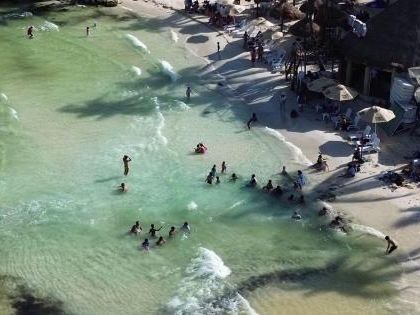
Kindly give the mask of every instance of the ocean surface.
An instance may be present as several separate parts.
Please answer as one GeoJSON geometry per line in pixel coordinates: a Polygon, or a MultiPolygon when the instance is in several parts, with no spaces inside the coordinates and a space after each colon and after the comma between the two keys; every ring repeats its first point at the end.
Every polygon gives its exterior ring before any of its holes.
{"type": "Polygon", "coordinates": [[[357,231],[347,235],[327,229],[326,222],[317,218],[317,206],[287,201],[286,196],[277,198],[259,189],[270,179],[292,193],[292,179],[278,174],[285,164],[293,178],[299,169],[307,169],[307,159],[277,132],[259,124],[249,132],[244,123],[250,114],[242,103],[229,97],[214,79],[201,74],[205,63],[185,49],[185,35],[153,18],[138,18],[129,11],[119,12],[114,9],[85,8],[80,6],[59,11],[44,10],[36,14],[6,7],[1,8],[0,31],[0,272],[0,314],[11,314],[146,314],[393,314],[392,302],[398,294],[392,283],[399,278],[401,271],[392,259],[384,257],[384,241],[357,231]],[[158,233],[167,239],[165,246],[157,247],[153,238],[148,253],[140,247],[151,224],[162,228],[158,233]],[[174,239],[167,238],[170,226],[180,227],[186,220],[191,226],[191,234],[178,233],[174,239]],[[215,163],[221,184],[208,185],[204,180],[215,163]],[[137,236],[128,235],[127,231],[138,219],[144,231],[137,236]],[[132,158],[128,176],[123,175],[122,157],[125,153],[132,158]],[[201,141],[209,148],[205,155],[194,155],[193,148],[201,141]],[[246,186],[251,174],[256,174],[260,187],[253,189],[246,186]],[[34,39],[25,36],[28,25],[35,26],[34,39]],[[191,85],[193,92],[190,101],[184,97],[187,84],[191,85]],[[290,217],[296,209],[302,214],[303,220],[295,221],[290,217]],[[121,193],[115,188],[124,181],[129,191],[121,193]],[[219,174],[222,161],[227,163],[227,174],[219,174]],[[235,183],[228,180],[233,171],[240,177],[235,183]],[[86,26],[90,26],[90,35],[86,37],[86,26]]]}

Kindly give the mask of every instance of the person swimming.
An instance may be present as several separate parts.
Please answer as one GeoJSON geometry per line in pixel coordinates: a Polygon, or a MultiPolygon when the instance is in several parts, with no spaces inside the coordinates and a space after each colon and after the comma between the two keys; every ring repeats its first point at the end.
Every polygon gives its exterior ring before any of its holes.
{"type": "Polygon", "coordinates": [[[124,175],[127,176],[129,171],[129,167],[128,163],[132,161],[132,160],[129,156],[125,155],[123,157],[124,171],[124,175]]]}
{"type": "Polygon", "coordinates": [[[249,183],[249,186],[254,187],[257,185],[256,175],[254,174],[252,174],[251,179],[249,183]]]}
{"type": "Polygon", "coordinates": [[[176,233],[176,229],[173,225],[170,229],[169,234],[169,238],[171,238],[175,237],[176,233]]]}
{"type": "Polygon", "coordinates": [[[216,184],[220,184],[221,183],[220,180],[219,176],[216,176],[216,184]]]}
{"type": "Polygon", "coordinates": [[[286,170],[286,166],[283,166],[282,168],[281,175],[288,175],[288,172],[286,170]]]}
{"type": "Polygon", "coordinates": [[[236,181],[238,178],[236,174],[237,173],[233,173],[231,177],[231,181],[236,181]]]}
{"type": "Polygon", "coordinates": [[[165,240],[161,235],[156,243],[157,246],[161,246],[167,242],[165,240]]]}
{"type": "Polygon", "coordinates": [[[299,202],[302,204],[306,203],[305,202],[304,195],[301,195],[299,199],[299,202]]]}
{"type": "Polygon", "coordinates": [[[207,147],[203,145],[205,144],[201,143],[198,143],[195,149],[195,153],[202,154],[203,154],[207,151],[207,147]]]}
{"type": "Polygon", "coordinates": [[[267,190],[265,191],[269,192],[274,188],[272,182],[271,178],[270,181],[269,179],[267,185],[263,187],[263,190],[267,190]]]}
{"type": "Polygon", "coordinates": [[[150,227],[149,233],[152,238],[155,238],[156,236],[156,232],[161,230],[162,228],[162,226],[158,229],[155,228],[154,224],[151,224],[151,229],[150,227]]]}
{"type": "Polygon", "coordinates": [[[126,185],[124,184],[126,183],[121,183],[119,187],[118,185],[117,188],[120,192],[126,192],[128,189],[126,185]]]}
{"type": "Polygon", "coordinates": [[[324,207],[320,210],[319,210],[318,214],[319,216],[323,216],[327,215],[328,211],[329,210],[325,207],[324,207]]]}
{"type": "Polygon", "coordinates": [[[208,184],[212,184],[213,178],[213,176],[211,172],[210,172],[207,177],[206,180],[206,181],[208,184]]]}
{"type": "Polygon", "coordinates": [[[135,235],[139,234],[142,230],[141,226],[140,225],[139,221],[137,221],[136,220],[135,225],[132,226],[130,232],[131,234],[135,234],[135,235]]]}
{"type": "Polygon", "coordinates": [[[294,194],[292,194],[288,197],[288,201],[293,201],[294,199],[294,194]]]}
{"type": "Polygon", "coordinates": [[[211,168],[211,173],[214,178],[216,175],[217,170],[216,169],[216,165],[213,165],[212,170],[211,168]]]}
{"type": "Polygon", "coordinates": [[[189,222],[183,222],[185,223],[181,226],[180,230],[185,233],[188,233],[189,235],[190,231],[190,227],[188,223],[189,222]]]}
{"type": "Polygon", "coordinates": [[[301,220],[302,218],[302,216],[296,211],[295,210],[292,216],[292,219],[297,220],[301,220]]]}
{"type": "Polygon", "coordinates": [[[283,190],[282,190],[281,186],[278,185],[277,187],[273,189],[272,194],[279,196],[281,196],[283,194],[283,190]]]}
{"type": "Polygon", "coordinates": [[[223,161],[221,167],[221,173],[225,173],[227,171],[227,167],[225,161],[223,161]]]}
{"type": "Polygon", "coordinates": [[[149,245],[149,240],[146,238],[142,243],[142,248],[147,251],[149,250],[150,243],[149,245]]]}

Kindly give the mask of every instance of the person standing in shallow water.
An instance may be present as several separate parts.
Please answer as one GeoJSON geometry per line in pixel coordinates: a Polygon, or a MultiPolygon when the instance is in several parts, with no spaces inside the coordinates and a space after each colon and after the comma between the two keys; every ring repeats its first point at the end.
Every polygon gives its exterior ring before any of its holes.
{"type": "Polygon", "coordinates": [[[225,161],[223,161],[222,164],[221,169],[221,173],[225,173],[227,169],[227,167],[225,161]]]}
{"type": "Polygon", "coordinates": [[[392,253],[392,252],[398,248],[398,247],[394,241],[388,236],[385,236],[385,240],[387,241],[387,248],[385,253],[387,254],[387,255],[392,253]]]}
{"type": "Polygon", "coordinates": [[[127,176],[129,172],[129,168],[128,163],[132,161],[130,157],[126,155],[123,156],[124,171],[124,175],[127,176]]]}
{"type": "Polygon", "coordinates": [[[33,34],[33,26],[30,26],[27,30],[27,35],[29,39],[32,39],[34,35],[33,34]]]}
{"type": "Polygon", "coordinates": [[[90,33],[90,28],[88,25],[86,28],[86,36],[88,37],[90,33]]]}
{"type": "Polygon", "coordinates": [[[256,114],[257,113],[253,113],[251,118],[248,120],[247,125],[247,126],[250,131],[251,127],[251,123],[252,124],[258,121],[256,114]]]}
{"type": "Polygon", "coordinates": [[[188,85],[187,84],[186,95],[187,99],[189,100],[191,96],[191,87],[188,85]]]}

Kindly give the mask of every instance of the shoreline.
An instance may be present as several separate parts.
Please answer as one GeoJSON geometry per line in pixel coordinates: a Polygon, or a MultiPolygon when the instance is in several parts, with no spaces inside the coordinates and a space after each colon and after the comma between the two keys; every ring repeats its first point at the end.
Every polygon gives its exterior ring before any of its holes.
{"type": "MultiPolygon", "coordinates": [[[[420,219],[414,211],[420,206],[420,199],[417,189],[400,188],[396,191],[392,191],[376,178],[384,171],[397,169],[403,166],[400,149],[406,144],[410,143],[410,139],[392,138],[388,137],[380,130],[380,137],[385,139],[380,162],[377,154],[370,155],[371,160],[363,165],[362,172],[351,180],[337,178],[343,166],[351,160],[352,149],[343,138],[343,134],[338,133],[319,119],[321,114],[316,118],[312,108],[295,120],[280,116],[279,102],[280,94],[284,92],[287,96],[286,112],[297,107],[295,93],[289,90],[289,83],[285,81],[284,75],[272,74],[264,67],[250,67],[249,53],[242,49],[242,38],[236,39],[208,25],[202,17],[186,14],[180,8],[155,2],[127,0],[122,3],[121,10],[132,9],[139,17],[143,14],[152,15],[166,15],[177,14],[199,25],[194,33],[185,32],[181,34],[185,47],[192,53],[206,62],[204,75],[213,75],[221,77],[226,86],[221,88],[221,92],[233,100],[232,110],[240,112],[236,114],[246,122],[249,113],[256,112],[263,126],[279,132],[284,138],[284,143],[288,142],[302,151],[302,155],[315,159],[321,150],[328,161],[330,172],[310,174],[312,195],[327,191],[331,186],[338,187],[334,192],[338,198],[329,205],[355,223],[380,232],[375,237],[383,233],[390,236],[398,242],[399,249],[395,255],[405,271],[397,288],[406,288],[415,285],[420,278],[420,249],[417,240],[420,235],[420,219]],[[195,34],[199,34],[199,28],[205,28],[209,40],[203,43],[188,43],[187,39],[195,34]],[[221,59],[215,57],[215,42],[220,40],[222,48],[221,59]],[[381,164],[382,160],[390,161],[387,165],[381,164]],[[407,205],[413,212],[407,211],[407,205]],[[245,92],[254,89],[250,94],[245,92]]],[[[404,290],[400,298],[412,302],[419,310],[420,306],[415,291],[404,290]]],[[[178,25],[167,25],[168,29],[180,30],[178,25]]],[[[285,39],[285,45],[291,45],[293,38],[285,39]]],[[[321,206],[324,201],[312,200],[321,206]]],[[[173,1],[178,7],[182,1],[173,1]]],[[[274,165],[280,170],[283,165],[274,165]]]]}

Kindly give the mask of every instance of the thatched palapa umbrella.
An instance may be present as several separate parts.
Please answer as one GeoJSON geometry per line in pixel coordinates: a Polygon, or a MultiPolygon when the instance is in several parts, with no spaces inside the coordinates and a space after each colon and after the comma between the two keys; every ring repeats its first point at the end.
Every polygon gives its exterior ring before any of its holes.
{"type": "Polygon", "coordinates": [[[376,132],[376,124],[380,123],[384,123],[390,121],[395,118],[395,115],[393,111],[377,106],[373,106],[361,110],[357,113],[364,121],[375,124],[375,134],[376,132]]]}
{"type": "Polygon", "coordinates": [[[296,20],[304,18],[305,14],[302,12],[297,8],[290,3],[287,3],[287,2],[283,4],[277,9],[279,12],[281,17],[286,20],[296,20]]]}
{"type": "Polygon", "coordinates": [[[325,89],[331,86],[336,85],[337,85],[337,82],[334,80],[328,78],[322,77],[320,78],[315,80],[307,84],[307,88],[311,91],[320,93],[325,89]]]}
{"type": "Polygon", "coordinates": [[[358,94],[356,91],[350,88],[340,84],[336,85],[334,85],[327,88],[323,90],[323,92],[324,96],[332,100],[339,101],[349,101],[354,99],[358,94]]]}
{"type": "Polygon", "coordinates": [[[312,35],[312,34],[316,34],[319,33],[320,29],[319,25],[313,22],[311,22],[306,19],[302,19],[293,25],[289,28],[290,33],[296,36],[303,37],[308,37],[312,35]]]}

